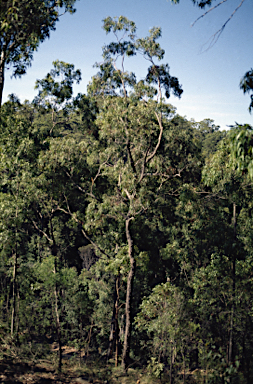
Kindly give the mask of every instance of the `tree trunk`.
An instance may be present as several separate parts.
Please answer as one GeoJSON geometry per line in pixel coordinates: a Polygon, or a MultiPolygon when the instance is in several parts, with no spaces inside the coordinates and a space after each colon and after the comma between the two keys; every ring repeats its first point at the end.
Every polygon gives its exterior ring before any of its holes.
{"type": "Polygon", "coordinates": [[[2,101],[2,97],[4,85],[4,76],[5,60],[5,52],[3,51],[1,52],[0,63],[0,107],[1,109],[2,101]]]}
{"type": "Polygon", "coordinates": [[[119,365],[118,364],[118,345],[119,331],[118,320],[119,300],[119,292],[120,274],[118,274],[115,279],[114,303],[113,312],[111,323],[111,328],[109,340],[109,346],[107,356],[108,359],[112,357],[114,350],[115,352],[115,366],[119,365]]]}
{"type": "MultiPolygon", "coordinates": [[[[18,255],[17,254],[18,250],[17,243],[17,227],[15,230],[15,250],[14,257],[13,276],[13,301],[12,308],[11,327],[11,336],[15,335],[14,334],[14,330],[16,317],[16,305],[17,289],[16,285],[17,271],[17,259],[18,255]]],[[[18,209],[16,206],[16,211],[15,216],[17,220],[18,214],[18,209]]]]}
{"type": "Polygon", "coordinates": [[[12,291],[13,295],[12,309],[11,324],[11,336],[15,335],[14,334],[14,332],[16,313],[16,280],[17,262],[17,255],[15,252],[14,257],[13,275],[13,287],[12,291]]]}
{"type": "MultiPolygon", "coordinates": [[[[62,364],[62,351],[61,332],[61,325],[59,312],[58,305],[58,291],[57,284],[55,284],[54,297],[55,295],[55,309],[56,323],[56,327],[58,343],[58,349],[59,347],[58,356],[58,372],[61,372],[62,364]]],[[[55,258],[54,274],[56,274],[56,260],[55,258]]]]}
{"type": "Polygon", "coordinates": [[[172,384],[172,373],[173,357],[173,345],[171,342],[170,347],[170,375],[169,373],[170,379],[170,384],[172,384]]]}
{"type": "MultiPolygon", "coordinates": [[[[233,361],[234,354],[233,353],[233,334],[234,322],[235,302],[235,270],[236,266],[235,264],[236,256],[233,252],[232,258],[233,256],[232,265],[232,278],[233,282],[232,293],[232,305],[231,314],[230,325],[229,344],[229,354],[228,359],[230,365],[233,361]]],[[[233,203],[233,220],[234,240],[234,244],[236,241],[236,205],[237,204],[233,203]]]]}
{"type": "Polygon", "coordinates": [[[127,288],[126,297],[125,312],[126,320],[124,340],[123,350],[122,357],[122,366],[125,372],[127,369],[127,363],[129,359],[129,355],[131,338],[132,318],[131,314],[132,300],[132,290],[133,282],[135,274],[135,262],[133,248],[133,243],[130,232],[129,227],[130,222],[133,218],[133,217],[126,219],[126,234],[128,245],[128,254],[130,261],[130,269],[127,280],[127,288]]]}
{"type": "MultiPolygon", "coordinates": [[[[55,283],[54,292],[55,300],[54,305],[56,321],[56,330],[59,350],[58,351],[58,371],[60,374],[62,367],[62,347],[61,328],[61,321],[59,308],[60,306],[59,300],[60,302],[60,294],[59,292],[57,283],[55,283]]],[[[50,224],[51,236],[53,244],[52,243],[51,250],[52,254],[54,257],[54,269],[53,271],[55,276],[58,270],[57,262],[58,258],[58,248],[55,241],[53,226],[51,218],[50,220],[50,224]]],[[[60,266],[61,264],[61,260],[59,260],[60,266]]]]}
{"type": "Polygon", "coordinates": [[[117,368],[118,364],[119,346],[119,328],[118,319],[119,301],[119,291],[120,275],[117,276],[116,285],[116,293],[117,297],[116,302],[115,324],[115,365],[117,368]]]}

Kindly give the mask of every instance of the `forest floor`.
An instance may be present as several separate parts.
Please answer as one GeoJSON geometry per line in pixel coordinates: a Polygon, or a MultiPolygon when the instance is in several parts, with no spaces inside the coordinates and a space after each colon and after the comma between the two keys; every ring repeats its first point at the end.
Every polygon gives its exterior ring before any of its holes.
{"type": "MultiPolygon", "coordinates": [[[[54,367],[54,364],[49,362],[43,361],[39,361],[35,364],[18,361],[2,361],[0,364],[0,382],[6,384],[23,384],[27,383],[34,384],[36,383],[41,384],[56,384],[60,383],[73,384],[77,383],[82,384],[91,384],[90,377],[82,376],[81,372],[77,372],[70,367],[68,368],[64,367],[63,373],[57,374],[54,367]]],[[[102,381],[93,381],[93,383],[102,383],[102,381]]]]}
{"type": "Polygon", "coordinates": [[[55,367],[55,360],[52,355],[52,361],[48,360],[39,360],[33,363],[27,362],[20,359],[4,359],[0,360],[0,383],[7,384],[74,384],[125,384],[156,384],[161,383],[161,381],[146,375],[139,370],[129,369],[127,377],[120,374],[120,368],[117,370],[112,372],[111,367],[99,365],[95,362],[87,365],[83,364],[80,366],[77,359],[69,361],[65,359],[63,361],[62,374],[57,374],[55,367]]]}
{"type": "MultiPolygon", "coordinates": [[[[22,347],[11,354],[8,348],[9,354],[5,353],[0,356],[0,383],[7,384],[162,384],[170,382],[168,373],[163,375],[162,380],[149,373],[146,369],[141,368],[129,368],[126,376],[120,366],[115,367],[113,359],[108,362],[102,358],[98,359],[92,354],[88,357],[81,356],[75,348],[66,346],[63,347],[62,373],[57,373],[57,359],[58,349],[55,342],[53,343],[48,354],[42,359],[37,358],[32,361],[25,358],[22,352],[22,347]]],[[[193,376],[188,374],[186,383],[193,383],[200,382],[194,380],[193,376]]],[[[177,383],[184,383],[182,372],[177,379],[177,383]]]]}

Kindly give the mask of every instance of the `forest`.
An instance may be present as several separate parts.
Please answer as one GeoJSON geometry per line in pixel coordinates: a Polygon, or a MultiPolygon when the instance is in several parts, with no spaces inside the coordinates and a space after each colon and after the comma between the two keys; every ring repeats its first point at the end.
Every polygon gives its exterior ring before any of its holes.
{"type": "MultiPolygon", "coordinates": [[[[21,102],[14,93],[0,107],[0,376],[3,383],[104,383],[141,384],[176,383],[232,383],[251,384],[253,379],[253,181],[253,135],[251,126],[238,124],[223,132],[211,119],[195,122],[179,115],[168,100],[172,94],[180,98],[183,90],[178,78],[171,75],[169,65],[163,62],[165,52],[160,45],[161,29],[155,26],[144,39],[137,36],[135,23],[123,16],[103,19],[103,30],[112,37],[112,42],[103,47],[103,62],[97,64],[97,73],[90,81],[87,94],[73,95],[73,85],[81,81],[81,72],[72,64],[57,60],[53,62],[51,71],[36,82],[37,96],[31,101],[21,102]],[[145,65],[143,76],[140,80],[131,70],[131,61],[135,55],[142,56],[145,65]]],[[[0,74],[1,96],[4,85],[4,67],[11,62],[17,75],[24,74],[33,52],[54,27],[58,17],[53,6],[41,22],[44,30],[38,29],[11,35],[12,22],[16,32],[20,26],[14,8],[7,4],[1,10],[2,25],[0,74]]],[[[70,12],[75,1],[60,2],[70,12]]],[[[24,9],[24,16],[32,4],[36,5],[39,0],[32,0],[24,9]]],[[[253,88],[248,81],[246,91],[253,88]]]]}

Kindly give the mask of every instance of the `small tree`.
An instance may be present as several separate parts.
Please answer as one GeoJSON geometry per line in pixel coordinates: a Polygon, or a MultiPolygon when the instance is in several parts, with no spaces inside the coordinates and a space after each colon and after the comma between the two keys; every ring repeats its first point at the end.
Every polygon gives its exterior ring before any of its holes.
{"type": "Polygon", "coordinates": [[[190,319],[190,307],[187,307],[187,301],[180,289],[168,282],[156,286],[153,290],[149,297],[144,299],[140,307],[140,312],[135,319],[136,326],[138,330],[144,330],[150,338],[151,360],[151,365],[155,371],[154,361],[157,361],[157,364],[170,365],[170,383],[172,383],[173,377],[173,370],[174,366],[185,375],[186,369],[186,362],[189,357],[190,352],[196,348],[197,341],[195,335],[198,325],[195,325],[190,319]]]}

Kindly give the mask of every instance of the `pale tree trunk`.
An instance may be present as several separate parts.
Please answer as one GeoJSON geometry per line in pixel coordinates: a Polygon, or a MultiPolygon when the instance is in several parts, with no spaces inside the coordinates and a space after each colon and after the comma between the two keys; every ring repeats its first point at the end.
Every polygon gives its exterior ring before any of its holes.
{"type": "Polygon", "coordinates": [[[12,289],[13,297],[12,308],[11,325],[11,336],[15,335],[14,334],[14,331],[16,315],[16,292],[17,294],[16,285],[16,280],[17,262],[17,255],[15,252],[14,257],[13,275],[13,291],[12,289]]]}
{"type": "Polygon", "coordinates": [[[118,321],[119,301],[119,290],[120,278],[120,274],[118,274],[115,279],[114,303],[113,312],[111,323],[111,328],[109,340],[109,346],[107,354],[107,359],[111,358],[113,354],[114,350],[115,352],[115,366],[118,366],[118,350],[119,328],[118,321]]]}
{"type": "MultiPolygon", "coordinates": [[[[228,358],[229,364],[231,364],[233,360],[233,340],[234,322],[235,302],[235,274],[236,262],[235,264],[236,259],[236,255],[234,254],[231,256],[233,257],[232,264],[232,278],[233,282],[232,299],[232,305],[231,314],[230,325],[229,344],[229,354],[228,358]]],[[[233,221],[234,241],[235,244],[236,240],[236,223],[237,225],[236,218],[236,205],[237,204],[233,203],[233,221]]]]}
{"type": "Polygon", "coordinates": [[[132,300],[132,292],[133,282],[135,274],[135,261],[133,247],[133,243],[130,232],[129,226],[130,222],[133,218],[133,217],[126,219],[126,234],[128,246],[128,254],[130,262],[130,269],[127,280],[126,302],[125,307],[126,324],[125,327],[124,341],[122,357],[122,366],[125,371],[127,370],[127,363],[129,359],[130,346],[131,338],[132,318],[131,314],[132,300]]]}
{"type": "MultiPolygon", "coordinates": [[[[55,309],[56,323],[56,327],[58,343],[58,349],[59,347],[58,356],[58,372],[61,372],[62,364],[62,350],[61,331],[61,325],[59,312],[58,295],[58,291],[57,284],[55,284],[54,297],[55,295],[55,309]]],[[[57,270],[56,265],[56,259],[55,257],[54,273],[55,275],[57,270]]]]}
{"type": "MultiPolygon", "coordinates": [[[[56,323],[56,329],[58,344],[58,371],[60,374],[62,367],[62,347],[61,326],[61,320],[59,308],[60,308],[60,294],[57,283],[55,283],[54,292],[54,304],[56,323]]],[[[56,274],[58,270],[57,262],[58,258],[58,249],[55,241],[53,225],[50,217],[50,227],[52,243],[51,250],[52,254],[54,257],[54,268],[53,272],[56,276],[56,274]]]]}
{"type": "Polygon", "coordinates": [[[0,61],[0,107],[1,109],[2,101],[2,97],[4,85],[4,77],[5,61],[5,52],[3,51],[1,52],[0,61]]]}
{"type": "MultiPolygon", "coordinates": [[[[16,307],[17,289],[17,285],[16,281],[17,279],[17,254],[18,250],[17,243],[17,227],[15,230],[15,251],[13,256],[14,256],[13,275],[13,300],[12,307],[11,326],[11,336],[15,335],[14,334],[15,323],[16,317],[16,307]]],[[[15,216],[17,220],[18,213],[18,209],[16,206],[16,211],[15,216]]]]}
{"type": "Polygon", "coordinates": [[[170,379],[170,384],[172,384],[172,373],[173,357],[173,352],[174,352],[173,348],[173,344],[171,341],[170,348],[170,375],[169,373],[170,379]]]}
{"type": "Polygon", "coordinates": [[[119,329],[118,320],[119,302],[119,289],[120,279],[120,275],[118,275],[116,281],[116,301],[115,306],[116,310],[115,317],[115,365],[117,368],[118,364],[119,344],[119,329]]]}

